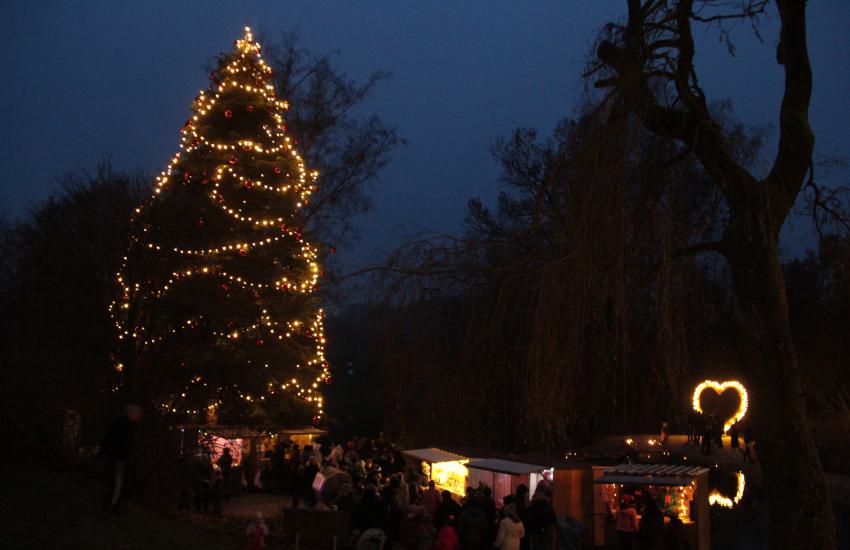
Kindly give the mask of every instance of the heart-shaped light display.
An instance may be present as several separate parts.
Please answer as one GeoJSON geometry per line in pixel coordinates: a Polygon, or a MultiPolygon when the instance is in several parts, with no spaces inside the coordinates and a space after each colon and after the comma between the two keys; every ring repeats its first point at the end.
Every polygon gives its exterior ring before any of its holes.
{"type": "Polygon", "coordinates": [[[722,494],[716,489],[709,494],[709,501],[710,505],[718,505],[723,507],[732,508],[740,501],[743,496],[745,489],[745,477],[743,472],[739,472],[736,474],[737,480],[737,487],[735,497],[730,498],[722,494]]]}
{"type": "Polygon", "coordinates": [[[740,399],[738,408],[734,415],[724,422],[723,431],[727,432],[734,423],[741,420],[747,411],[748,403],[748,395],[746,390],[740,382],[736,381],[729,381],[719,382],[711,380],[706,380],[698,385],[695,389],[693,396],[693,407],[695,411],[702,413],[700,398],[704,390],[708,389],[712,389],[719,395],[728,389],[734,389],[738,394],[740,399]]]}

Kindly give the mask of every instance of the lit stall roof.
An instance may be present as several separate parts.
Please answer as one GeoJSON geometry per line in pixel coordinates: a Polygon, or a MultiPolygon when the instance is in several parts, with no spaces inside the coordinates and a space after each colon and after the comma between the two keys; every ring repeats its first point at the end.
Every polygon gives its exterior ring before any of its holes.
{"type": "Polygon", "coordinates": [[[602,484],[614,483],[628,485],[655,485],[682,486],[690,484],[696,476],[708,471],[706,468],[685,466],[650,464],[621,464],[610,468],[604,471],[602,476],[595,479],[593,483],[602,484]]]}
{"type": "Polygon", "coordinates": [[[455,461],[465,461],[469,458],[436,448],[424,448],[422,449],[404,450],[403,453],[419,460],[430,463],[435,463],[455,461]]]}
{"type": "Polygon", "coordinates": [[[467,467],[477,469],[514,475],[524,475],[542,471],[547,469],[545,466],[492,458],[492,459],[475,460],[467,464],[467,467]]]}

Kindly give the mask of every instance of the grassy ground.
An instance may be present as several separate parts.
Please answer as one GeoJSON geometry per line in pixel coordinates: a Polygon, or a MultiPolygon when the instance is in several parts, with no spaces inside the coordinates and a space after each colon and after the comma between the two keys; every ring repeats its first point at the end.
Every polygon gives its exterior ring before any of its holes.
{"type": "Polygon", "coordinates": [[[5,469],[4,511],[0,515],[0,547],[11,549],[146,549],[155,548],[159,550],[175,549],[212,548],[224,550],[245,547],[242,522],[206,521],[202,518],[185,516],[174,517],[153,511],[133,502],[126,502],[115,515],[102,510],[106,492],[103,486],[80,475],[39,470],[26,470],[16,471],[5,469]]]}

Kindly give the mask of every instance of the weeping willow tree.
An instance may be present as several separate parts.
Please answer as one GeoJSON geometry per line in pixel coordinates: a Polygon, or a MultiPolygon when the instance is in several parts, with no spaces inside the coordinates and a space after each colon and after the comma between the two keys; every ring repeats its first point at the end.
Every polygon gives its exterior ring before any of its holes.
{"type": "MultiPolygon", "coordinates": [[[[557,448],[586,439],[594,430],[657,429],[659,420],[681,417],[686,406],[683,387],[689,380],[689,334],[714,324],[723,313],[723,279],[710,273],[715,266],[682,254],[694,241],[716,233],[721,207],[701,168],[616,110],[588,108],[583,118],[561,122],[550,139],[541,142],[534,130],[522,129],[496,143],[493,151],[502,168],[502,191],[493,210],[474,200],[469,203],[465,233],[460,237],[419,235],[389,257],[379,276],[380,298],[392,313],[381,316],[377,330],[390,428],[422,437],[512,448],[557,448]]],[[[744,163],[751,161],[760,136],[730,122],[730,128],[746,136],[736,153],[744,163]]],[[[714,108],[731,121],[729,104],[717,104],[714,108]]]]}

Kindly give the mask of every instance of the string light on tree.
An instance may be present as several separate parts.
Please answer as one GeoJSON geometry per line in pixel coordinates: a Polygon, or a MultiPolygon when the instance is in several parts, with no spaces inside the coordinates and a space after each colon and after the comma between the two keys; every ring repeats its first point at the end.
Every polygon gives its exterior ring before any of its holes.
{"type": "Polygon", "coordinates": [[[199,93],[193,104],[193,114],[182,127],[179,150],[154,181],[153,195],[133,212],[133,234],[117,280],[120,296],[109,306],[121,348],[116,371],[130,391],[139,391],[167,379],[166,388],[157,398],[163,411],[196,413],[225,408],[232,400],[267,405],[288,392],[310,407],[312,419],[317,423],[325,413],[321,385],[329,380],[329,368],[324,355],[323,313],[315,295],[321,275],[318,252],[327,248],[308,242],[300,212],[316,188],[318,172],[307,169],[286,131],[283,115],[289,105],[276,97],[270,68],[261,57],[261,49],[248,27],[233,51],[221,57],[208,89],[199,93]]]}

